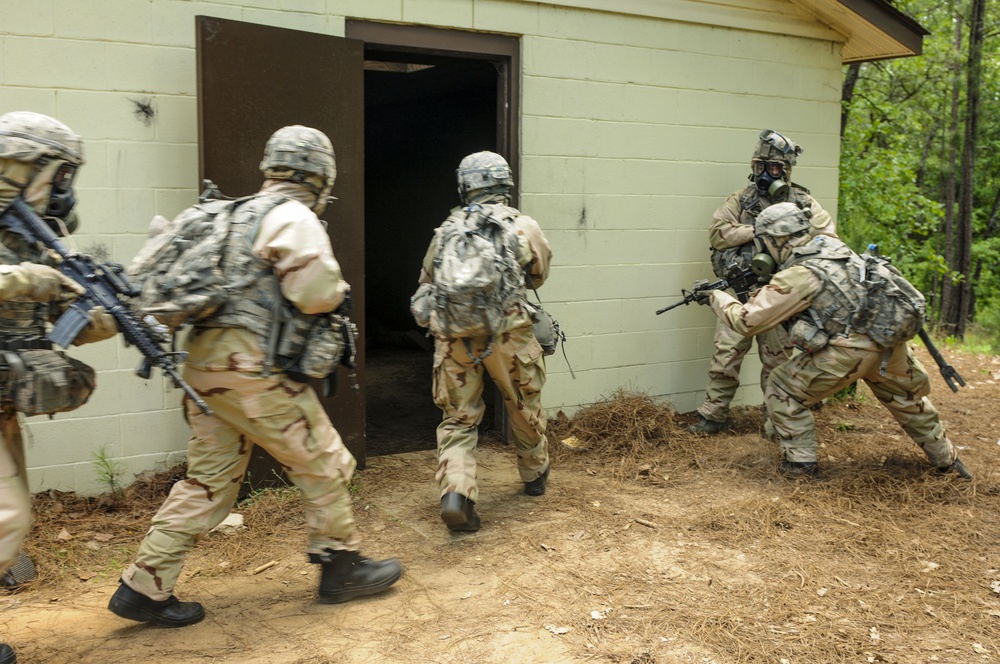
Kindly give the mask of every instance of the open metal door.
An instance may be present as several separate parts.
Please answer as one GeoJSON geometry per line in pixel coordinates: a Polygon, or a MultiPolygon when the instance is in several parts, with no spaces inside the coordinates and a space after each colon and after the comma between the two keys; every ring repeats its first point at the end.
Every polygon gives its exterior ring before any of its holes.
{"type": "MultiPolygon", "coordinates": [[[[298,123],[316,128],[329,135],[337,156],[338,177],[333,192],[337,198],[323,215],[329,219],[329,232],[336,256],[352,289],[352,319],[364,331],[364,239],[363,42],[301,31],[202,16],[196,19],[200,166],[200,178],[211,178],[227,196],[241,196],[256,192],[262,181],[258,166],[267,138],[280,127],[298,123]]],[[[339,369],[337,394],[322,400],[328,413],[361,468],[365,462],[364,334],[360,335],[355,386],[343,367],[339,369]]],[[[249,476],[251,483],[266,485],[281,467],[261,450],[255,449],[249,476]]]]}

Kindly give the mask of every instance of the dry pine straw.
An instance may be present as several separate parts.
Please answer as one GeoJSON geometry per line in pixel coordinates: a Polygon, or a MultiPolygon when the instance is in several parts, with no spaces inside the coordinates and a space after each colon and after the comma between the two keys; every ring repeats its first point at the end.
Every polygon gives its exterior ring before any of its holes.
{"type": "MultiPolygon", "coordinates": [[[[641,394],[620,391],[568,418],[561,416],[549,421],[554,463],[608,477],[626,492],[664,491],[695,508],[679,511],[672,528],[713,544],[721,551],[747,552],[754,562],[748,573],[704,584],[680,583],[623,558],[612,570],[579,564],[559,583],[600,588],[608,601],[642,592],[644,608],[621,612],[614,620],[568,622],[583,653],[585,643],[599,643],[601,656],[615,661],[653,662],[665,629],[724,661],[775,662],[784,656],[794,662],[925,661],[982,661],[973,645],[1000,654],[1000,601],[989,585],[999,577],[1000,490],[990,469],[1000,461],[997,445],[980,445],[968,460],[978,479],[969,484],[928,471],[924,457],[896,428],[874,399],[829,404],[816,414],[823,478],[815,482],[788,482],[776,477],[777,452],[758,435],[763,419],[759,408],[734,409],[730,428],[720,437],[693,436],[684,430],[692,420],[641,394]],[[568,451],[557,442],[572,435],[584,443],[583,451],[568,451]]],[[[30,586],[68,588],[90,578],[114,578],[129,561],[156,508],[183,469],[176,468],[130,487],[123,500],[86,499],[53,491],[35,496],[35,523],[25,548],[38,565],[40,578],[30,586]],[[58,538],[64,527],[73,538],[58,538]]],[[[232,570],[250,570],[287,551],[288,531],[303,529],[302,509],[293,490],[264,491],[240,506],[254,539],[216,538],[212,546],[196,548],[189,563],[211,571],[225,560],[232,570]]],[[[569,503],[549,506],[567,511],[569,503]]],[[[361,471],[361,492],[368,493],[361,471]]]]}
{"type": "MultiPolygon", "coordinates": [[[[608,474],[622,482],[668,487],[696,500],[702,495],[705,507],[674,527],[718,543],[719,548],[752,552],[756,564],[745,581],[738,577],[699,588],[667,580],[651,584],[650,602],[659,608],[640,619],[646,628],[664,625],[740,662],[773,662],[785,656],[795,661],[905,661],[934,654],[942,661],[972,661],[1000,654],[1000,601],[990,585],[1000,578],[998,551],[1000,527],[1000,492],[990,471],[1000,460],[996,445],[980,447],[972,460],[981,473],[971,484],[929,470],[924,455],[900,432],[885,410],[863,392],[859,400],[826,405],[816,415],[823,478],[817,482],[789,482],[776,478],[777,450],[761,438],[762,414],[759,408],[737,408],[724,435],[716,437],[691,436],[684,429],[694,418],[684,417],[640,394],[618,392],[568,418],[553,420],[552,441],[575,435],[584,452],[555,450],[560,464],[603,464],[608,474]],[[719,479],[727,487],[718,495],[719,479]]],[[[649,575],[639,568],[622,580],[622,594],[649,575]]]]}

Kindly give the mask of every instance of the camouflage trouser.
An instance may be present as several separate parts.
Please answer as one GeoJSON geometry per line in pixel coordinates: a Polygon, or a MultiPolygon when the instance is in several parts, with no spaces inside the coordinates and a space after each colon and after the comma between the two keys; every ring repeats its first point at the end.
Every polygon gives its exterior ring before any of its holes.
{"type": "MultiPolygon", "coordinates": [[[[546,435],[546,416],[541,405],[541,390],[545,381],[545,368],[541,347],[532,334],[530,327],[519,327],[497,336],[490,355],[477,365],[470,358],[463,339],[436,340],[434,363],[433,390],[435,404],[443,411],[443,420],[437,429],[437,445],[438,467],[435,476],[439,484],[441,493],[456,492],[474,501],[478,500],[475,451],[478,438],[477,428],[483,417],[485,406],[482,398],[485,368],[502,394],[512,427],[520,477],[525,483],[537,479],[550,466],[546,435]]],[[[468,340],[476,356],[483,354],[487,344],[487,338],[468,340]]]]}
{"type": "Polygon", "coordinates": [[[212,416],[205,415],[189,398],[184,401],[193,436],[188,445],[187,478],[176,483],[155,517],[133,563],[121,577],[131,588],[155,600],[163,600],[171,596],[187,551],[193,547],[197,539],[224,520],[235,501],[250,458],[252,443],[268,451],[285,469],[288,476],[301,491],[305,511],[309,553],[322,553],[325,548],[356,551],[358,542],[347,485],[355,468],[355,461],[331,423],[312,388],[279,375],[267,377],[251,373],[198,371],[188,367],[184,377],[216,413],[212,416]]]}
{"type": "Polygon", "coordinates": [[[714,340],[714,350],[709,371],[709,381],[704,402],[696,411],[705,419],[720,422],[726,421],[730,405],[739,386],[739,377],[742,363],[755,338],[762,365],[761,374],[761,388],[763,389],[771,372],[790,357],[792,349],[786,333],[782,327],[753,337],[746,337],[736,332],[722,322],[718,320],[714,340]]]}
{"type": "Polygon", "coordinates": [[[886,367],[886,376],[880,376],[880,367],[885,355],[884,351],[875,351],[829,345],[812,354],[800,354],[774,370],[765,389],[765,401],[777,440],[786,459],[796,462],[815,462],[817,444],[813,414],[810,407],[855,381],[864,379],[878,399],[891,413],[904,430],[923,450],[934,467],[948,467],[958,456],[945,432],[937,411],[926,395],[931,391],[928,375],[907,344],[901,344],[893,350],[886,367]]]}
{"type": "Polygon", "coordinates": [[[0,576],[7,571],[18,559],[21,544],[30,527],[30,498],[27,487],[24,463],[24,449],[17,413],[0,409],[0,434],[3,444],[0,448],[0,576]]]}

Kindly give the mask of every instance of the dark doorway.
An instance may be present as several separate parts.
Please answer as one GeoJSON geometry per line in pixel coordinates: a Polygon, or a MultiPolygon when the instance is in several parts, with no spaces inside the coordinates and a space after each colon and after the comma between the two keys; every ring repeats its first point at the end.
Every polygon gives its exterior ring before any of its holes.
{"type": "Polygon", "coordinates": [[[365,164],[366,330],[367,419],[366,438],[368,454],[375,455],[435,448],[435,430],[441,416],[431,397],[433,343],[413,321],[409,311],[409,299],[416,287],[421,263],[435,229],[458,202],[455,169],[463,156],[481,150],[497,151],[497,113],[498,67],[488,60],[366,47],[364,83],[365,164]]]}

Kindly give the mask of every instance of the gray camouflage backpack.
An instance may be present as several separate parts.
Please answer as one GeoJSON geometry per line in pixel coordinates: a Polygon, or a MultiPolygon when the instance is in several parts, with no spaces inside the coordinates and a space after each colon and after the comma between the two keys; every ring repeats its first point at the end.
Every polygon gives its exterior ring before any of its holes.
{"type": "Polygon", "coordinates": [[[890,348],[910,340],[919,333],[926,316],[926,302],[924,296],[885,258],[875,253],[877,249],[871,248],[859,257],[864,260],[864,267],[859,270],[859,276],[866,287],[865,305],[855,314],[854,323],[864,329],[873,341],[883,348],[890,348]]]}
{"type": "Polygon", "coordinates": [[[430,328],[435,335],[452,338],[491,337],[486,353],[477,358],[480,362],[491,352],[493,335],[501,331],[506,316],[522,297],[524,285],[523,272],[517,260],[518,239],[514,221],[517,211],[504,205],[475,203],[452,212],[439,229],[436,240],[433,283],[422,285],[413,299],[412,306],[417,323],[430,328]]]}
{"type": "Polygon", "coordinates": [[[881,348],[890,349],[913,338],[920,330],[926,314],[925,298],[889,261],[872,250],[861,255],[854,253],[842,241],[821,236],[812,240],[810,244],[796,249],[789,264],[801,263],[825,283],[809,308],[790,322],[789,337],[794,344],[809,353],[824,347],[830,337],[849,335],[853,332],[866,334],[881,348]]]}
{"type": "MultiPolygon", "coordinates": [[[[164,231],[149,240],[129,266],[127,273],[141,294],[130,303],[140,316],[151,315],[172,331],[185,323],[203,319],[216,312],[232,293],[252,283],[243,279],[259,279],[259,274],[247,275],[232,284],[220,268],[232,217],[245,203],[262,197],[249,196],[233,200],[206,200],[187,209],[175,218],[164,231]]],[[[269,210],[288,199],[272,195],[264,207],[269,210]]]]}

